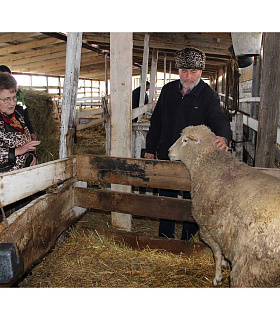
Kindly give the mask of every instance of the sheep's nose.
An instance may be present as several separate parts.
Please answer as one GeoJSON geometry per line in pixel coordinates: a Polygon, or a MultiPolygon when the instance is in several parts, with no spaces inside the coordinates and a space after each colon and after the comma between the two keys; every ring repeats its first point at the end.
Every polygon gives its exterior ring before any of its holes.
{"type": "Polygon", "coordinates": [[[168,155],[170,160],[173,161],[179,160],[177,156],[174,152],[175,151],[171,149],[173,148],[169,148],[169,152],[168,155]]]}

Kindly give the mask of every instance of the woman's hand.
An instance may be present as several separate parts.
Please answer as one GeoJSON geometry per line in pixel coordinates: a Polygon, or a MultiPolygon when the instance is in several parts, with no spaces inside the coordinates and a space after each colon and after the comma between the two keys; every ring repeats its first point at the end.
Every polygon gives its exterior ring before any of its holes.
{"type": "Polygon", "coordinates": [[[31,151],[35,151],[36,149],[36,145],[37,147],[40,143],[40,141],[32,141],[20,147],[15,148],[15,156],[21,155],[31,151]]]}
{"type": "Polygon", "coordinates": [[[34,166],[36,163],[36,158],[33,154],[33,159],[30,164],[30,166],[34,166]]]}

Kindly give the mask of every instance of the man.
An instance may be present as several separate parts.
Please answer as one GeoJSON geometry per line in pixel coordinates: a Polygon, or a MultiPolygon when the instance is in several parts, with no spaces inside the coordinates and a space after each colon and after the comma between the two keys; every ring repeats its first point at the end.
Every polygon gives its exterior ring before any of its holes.
{"type": "MultiPolygon", "coordinates": [[[[202,51],[195,48],[186,48],[175,53],[176,68],[178,68],[180,79],[170,82],[163,87],[156,106],[151,118],[150,128],[146,138],[146,148],[145,159],[154,159],[158,147],[158,158],[164,160],[169,160],[168,155],[168,150],[171,146],[180,136],[181,131],[186,127],[192,125],[207,125],[216,135],[216,144],[218,148],[228,150],[228,143],[230,142],[232,133],[229,120],[220,107],[220,100],[217,94],[201,79],[202,73],[205,67],[205,55],[202,51]]],[[[159,236],[174,238],[175,222],[171,220],[160,219],[159,236]]],[[[197,232],[198,228],[196,224],[192,223],[184,223],[181,240],[188,240],[197,232]]],[[[159,195],[169,197],[177,197],[179,191],[159,189],[159,195]]],[[[184,192],[184,199],[190,199],[190,192],[184,192]]]]}
{"type": "MultiPolygon", "coordinates": [[[[138,87],[132,91],[132,109],[139,107],[140,94],[141,86],[138,87]]],[[[146,92],[145,93],[145,99],[144,104],[148,104],[148,96],[146,92]]],[[[148,91],[150,87],[150,83],[147,81],[146,82],[146,91],[148,91]]],[[[136,122],[137,122],[138,118],[136,118],[131,121],[136,122]]]]}

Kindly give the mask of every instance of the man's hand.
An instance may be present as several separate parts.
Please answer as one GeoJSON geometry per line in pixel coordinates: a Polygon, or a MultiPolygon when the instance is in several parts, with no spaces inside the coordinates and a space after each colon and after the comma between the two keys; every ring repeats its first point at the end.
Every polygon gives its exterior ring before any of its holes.
{"type": "Polygon", "coordinates": [[[227,147],[227,143],[225,139],[225,138],[218,136],[216,136],[215,141],[215,143],[218,149],[219,148],[221,150],[225,149],[225,151],[228,151],[229,149],[228,145],[227,147]]]}
{"type": "Polygon", "coordinates": [[[144,157],[146,158],[144,159],[154,159],[155,157],[155,155],[150,153],[145,153],[144,157]]]}

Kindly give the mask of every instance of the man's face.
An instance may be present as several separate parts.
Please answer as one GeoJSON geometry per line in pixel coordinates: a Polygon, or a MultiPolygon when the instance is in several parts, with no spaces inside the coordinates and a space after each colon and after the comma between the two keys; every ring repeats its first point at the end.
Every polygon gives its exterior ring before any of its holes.
{"type": "Polygon", "coordinates": [[[196,69],[179,69],[179,74],[181,82],[184,88],[188,89],[196,85],[197,85],[200,80],[202,74],[202,70],[196,69]]]}

